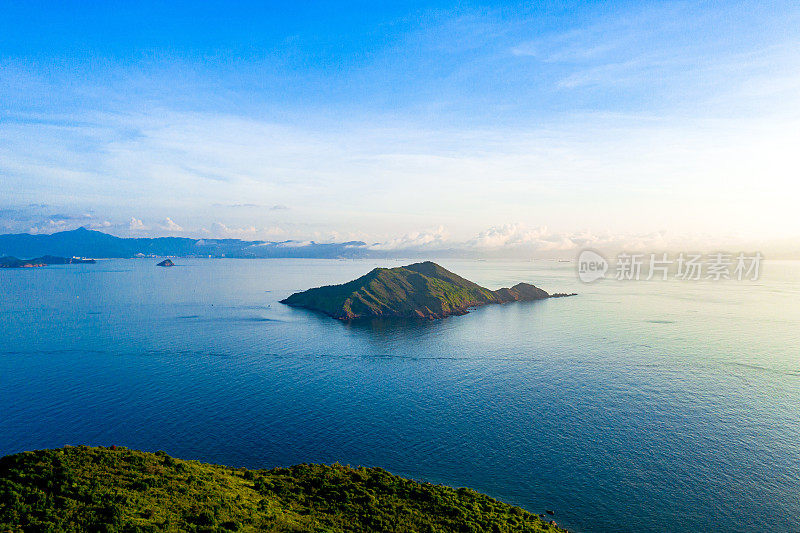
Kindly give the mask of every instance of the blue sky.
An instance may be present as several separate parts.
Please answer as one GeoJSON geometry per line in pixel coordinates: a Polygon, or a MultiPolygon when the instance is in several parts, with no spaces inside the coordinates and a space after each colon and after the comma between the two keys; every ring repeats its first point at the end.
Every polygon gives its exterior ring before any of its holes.
{"type": "Polygon", "coordinates": [[[122,235],[181,235],[329,241],[359,239],[392,247],[440,246],[444,243],[548,249],[616,241],[646,246],[715,245],[744,239],[751,243],[790,242],[800,234],[800,218],[795,215],[800,165],[800,7],[794,2],[608,2],[536,3],[404,2],[386,6],[375,3],[0,2],[0,207],[0,231],[52,231],[85,225],[122,235]]]}

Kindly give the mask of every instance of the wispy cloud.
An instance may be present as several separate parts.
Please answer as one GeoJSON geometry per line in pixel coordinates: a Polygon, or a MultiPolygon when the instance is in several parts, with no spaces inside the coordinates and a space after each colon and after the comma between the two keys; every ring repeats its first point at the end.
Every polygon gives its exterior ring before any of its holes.
{"type": "Polygon", "coordinates": [[[207,231],[210,236],[225,238],[255,238],[259,232],[257,228],[253,225],[242,227],[231,227],[220,222],[214,222],[207,231]]]}
{"type": "Polygon", "coordinates": [[[4,186],[29,191],[45,203],[56,206],[47,213],[40,208],[25,208],[32,218],[46,221],[49,214],[94,210],[98,218],[122,225],[118,212],[133,211],[126,198],[140,198],[135,217],[159,228],[167,217],[180,220],[182,228],[192,230],[212,224],[198,205],[237,206],[215,216],[236,228],[293,227],[298,238],[314,238],[314,232],[365,233],[367,242],[384,242],[410,225],[449,226],[462,239],[499,220],[521,220],[532,226],[570,223],[578,227],[635,226],[653,231],[666,224],[679,232],[698,225],[712,232],[731,227],[759,232],[779,226],[784,231],[799,231],[790,195],[768,195],[769,190],[796,191],[800,116],[723,118],[636,116],[594,113],[524,129],[423,129],[400,124],[378,128],[370,124],[352,124],[345,132],[338,129],[311,131],[230,116],[162,113],[159,118],[126,115],[105,117],[106,123],[127,131],[136,124],[138,135],[114,134],[115,128],[87,129],[17,125],[0,127],[1,170],[6,178],[4,186]],[[186,172],[184,160],[207,160],[210,166],[230,169],[230,179],[224,183],[186,172]],[[651,218],[644,219],[618,202],[650,206],[651,218]],[[292,209],[268,201],[274,197],[286,198],[292,209]],[[258,200],[247,204],[233,200],[247,196],[258,200]],[[279,132],[281,137],[265,139],[265,132],[279,132]],[[91,147],[75,150],[76,143],[91,147]]]}
{"type": "MultiPolygon", "coordinates": [[[[670,4],[643,4],[630,8],[620,8],[616,16],[605,16],[576,22],[575,26],[546,31],[532,38],[510,46],[509,54],[549,66],[548,72],[553,78],[555,88],[568,90],[602,88],[625,88],[624,97],[641,106],[648,97],[659,97],[665,101],[680,102],[685,108],[690,102],[705,113],[710,113],[708,102],[721,94],[729,94],[746,85],[769,86],[772,79],[782,77],[787,71],[797,81],[797,32],[786,31],[792,21],[800,20],[800,11],[796,7],[782,12],[753,11],[745,6],[721,5],[711,9],[699,9],[695,4],[674,3],[670,4]]],[[[598,106],[623,105],[614,95],[604,94],[590,101],[598,106]]],[[[739,98],[735,107],[764,103],[739,98]]],[[[738,109],[728,107],[728,114],[738,109]]]]}

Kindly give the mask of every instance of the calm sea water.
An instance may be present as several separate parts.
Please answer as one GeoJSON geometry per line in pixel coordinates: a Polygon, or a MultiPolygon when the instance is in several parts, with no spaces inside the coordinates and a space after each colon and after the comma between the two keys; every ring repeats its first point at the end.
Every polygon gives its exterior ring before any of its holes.
{"type": "Polygon", "coordinates": [[[800,262],[768,262],[759,282],[577,282],[571,263],[515,263],[440,261],[447,268],[493,289],[526,280],[550,291],[577,291],[579,297],[484,307],[465,316],[430,322],[379,321],[348,324],[276,303],[293,291],[355,278],[378,264],[370,261],[276,260],[181,260],[175,269],[156,268],[152,260],[108,260],[97,264],[0,271],[0,454],[72,444],[120,445],[235,466],[264,467],[310,462],[378,465],[403,476],[456,486],[468,486],[536,512],[554,509],[557,522],[577,531],[800,531],[800,262]]]}

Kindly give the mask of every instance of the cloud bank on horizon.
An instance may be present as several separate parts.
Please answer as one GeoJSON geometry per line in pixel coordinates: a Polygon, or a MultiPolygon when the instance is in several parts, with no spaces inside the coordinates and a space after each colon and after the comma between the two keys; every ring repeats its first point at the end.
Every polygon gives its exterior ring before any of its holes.
{"type": "Polygon", "coordinates": [[[551,251],[586,246],[721,246],[737,242],[778,246],[800,236],[795,204],[800,188],[800,5],[780,1],[767,8],[757,2],[605,3],[579,2],[541,7],[438,2],[385,8],[335,2],[302,7],[287,3],[99,5],[46,2],[38,6],[21,3],[5,6],[0,34],[0,232],[48,233],[83,226],[126,236],[175,235],[328,242],[363,241],[380,250],[465,248],[477,250],[516,249],[551,251]]]}

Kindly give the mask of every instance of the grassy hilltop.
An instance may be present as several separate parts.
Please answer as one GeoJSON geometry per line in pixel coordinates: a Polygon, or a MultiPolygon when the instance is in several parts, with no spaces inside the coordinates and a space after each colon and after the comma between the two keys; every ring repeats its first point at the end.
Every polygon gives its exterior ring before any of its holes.
{"type": "Polygon", "coordinates": [[[563,531],[528,512],[470,490],[420,483],[393,475],[379,468],[353,468],[336,465],[305,465],[267,470],[248,470],[174,459],[162,452],[148,453],[119,448],[91,448],[82,446],[22,453],[0,458],[0,531],[122,531],[213,531],[420,532],[518,532],[563,531]]]}
{"type": "Polygon", "coordinates": [[[533,300],[550,298],[548,293],[530,284],[521,283],[513,287],[492,291],[457,275],[430,261],[394,268],[377,268],[365,275],[345,284],[321,287],[293,294],[281,302],[291,306],[305,308],[321,312],[338,319],[349,319],[369,317],[413,317],[433,319],[466,313],[470,307],[524,300],[533,300]]]}

